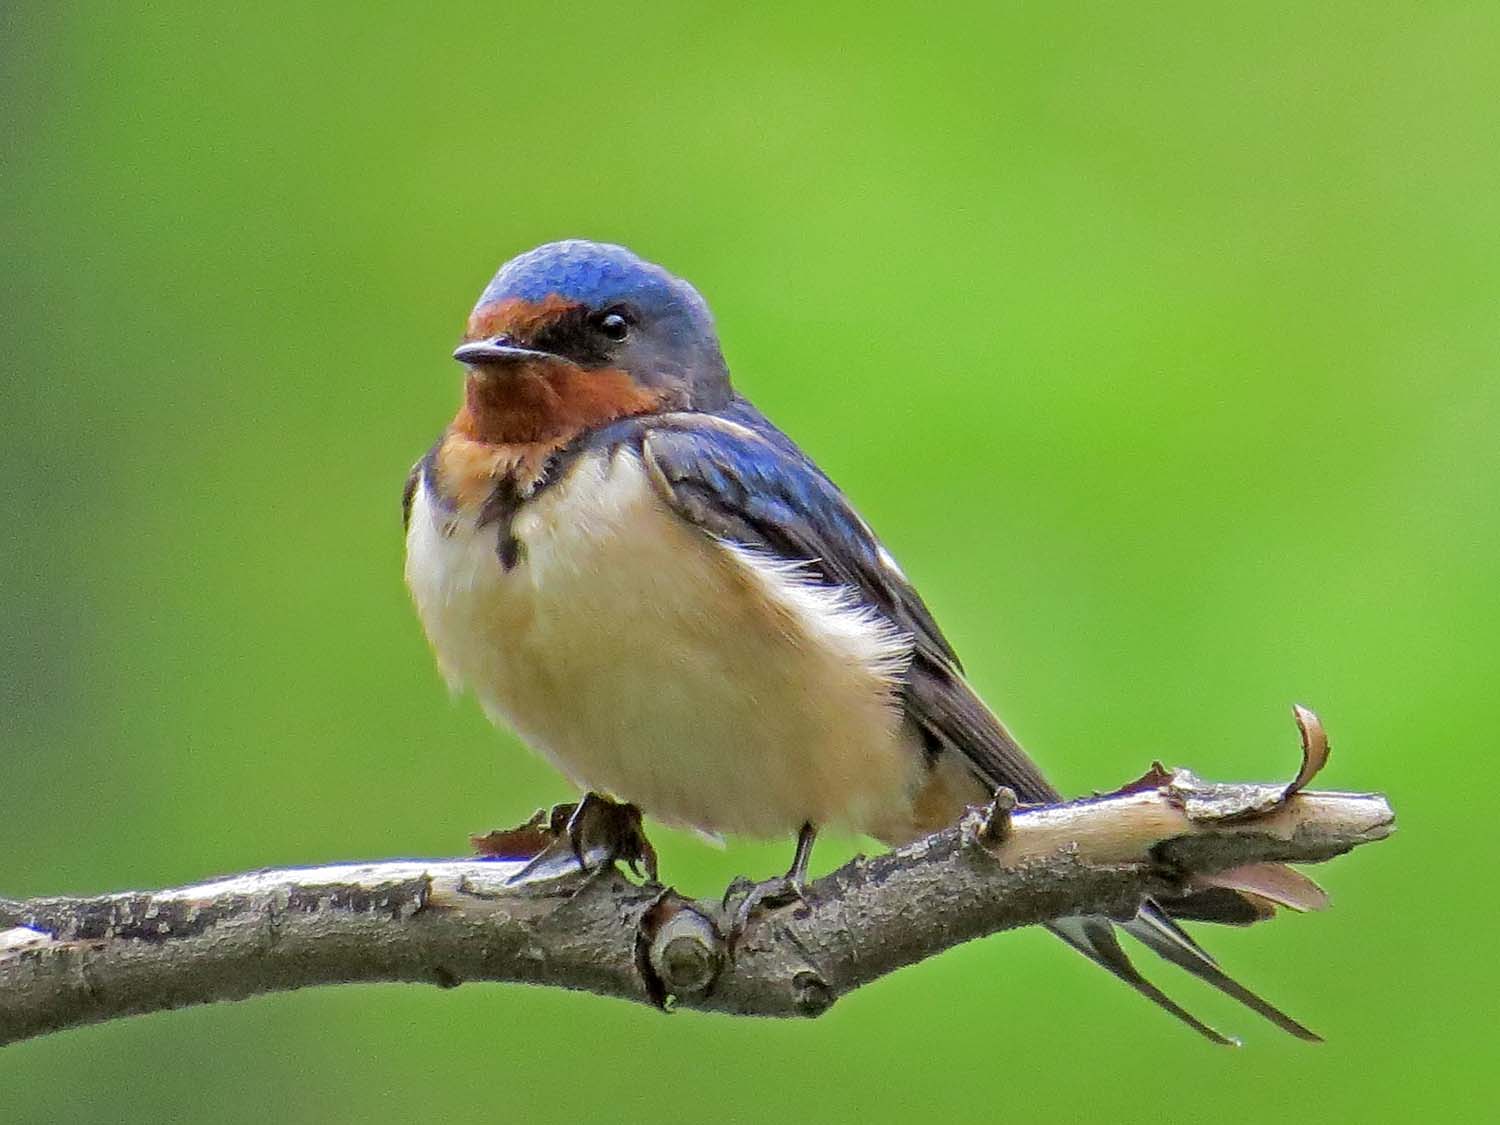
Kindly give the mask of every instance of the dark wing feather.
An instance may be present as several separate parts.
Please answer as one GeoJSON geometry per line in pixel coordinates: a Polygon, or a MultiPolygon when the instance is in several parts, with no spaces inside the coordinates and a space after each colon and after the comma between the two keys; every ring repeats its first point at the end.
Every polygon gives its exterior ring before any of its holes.
{"type": "Polygon", "coordinates": [[[418,488],[422,486],[424,478],[431,479],[438,451],[441,447],[443,440],[441,436],[411,468],[405,482],[402,495],[402,522],[403,530],[408,530],[413,502],[418,488]]]}
{"type": "Polygon", "coordinates": [[[903,693],[907,712],[932,743],[962,754],[987,789],[1010,786],[1024,802],[1052,802],[1059,796],[963,678],[959,661],[922,600],[836,486],[787,438],[746,401],[738,398],[719,416],[686,414],[663,416],[637,422],[643,453],[678,513],[716,536],[793,561],[803,562],[830,583],[857,591],[863,600],[914,639],[914,654],[903,693]]]}

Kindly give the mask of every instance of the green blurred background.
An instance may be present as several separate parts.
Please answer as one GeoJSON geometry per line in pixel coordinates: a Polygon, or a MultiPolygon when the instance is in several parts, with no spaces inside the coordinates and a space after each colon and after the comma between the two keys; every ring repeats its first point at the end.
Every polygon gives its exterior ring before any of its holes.
{"type": "MultiPolygon", "coordinates": [[[[1325,786],[1389,791],[1402,818],[1398,838],[1319,870],[1336,908],[1210,939],[1228,966],[1328,1036],[1321,1049],[1294,1042],[1163,968],[1156,975],[1248,1045],[1215,1051],[1039,932],[980,941],[862,991],[811,1025],[737,1021],[516,987],[330,989],[143,1018],[32,1041],[0,1053],[6,1121],[648,1118],[912,1121],[1019,1115],[1046,1120],[1483,1119],[1497,1091],[1490,803],[1495,783],[1500,254],[1496,4],[1071,5],[782,7],[426,5],[397,18],[356,5],[5,5],[0,11],[3,126],[3,570],[0,574],[0,892],[14,896],[160,885],[258,865],[460,851],[466,835],[569,796],[558,777],[442,687],[403,591],[397,498],[406,469],[457,406],[459,371],[447,357],[472,299],[500,261],[538,242],[572,234],[621,241],[693,280],[714,304],[737,382],[843,484],[923,589],[982,689],[1068,792],[1119,784],[1158,756],[1218,778],[1288,776],[1297,760],[1289,703],[1317,707],[1335,742],[1325,786]]],[[[696,892],[784,865],[788,847],[734,843],[725,853],[659,830],[667,877],[696,892]]],[[[833,841],[816,858],[827,870],[858,843],[833,841]]]]}

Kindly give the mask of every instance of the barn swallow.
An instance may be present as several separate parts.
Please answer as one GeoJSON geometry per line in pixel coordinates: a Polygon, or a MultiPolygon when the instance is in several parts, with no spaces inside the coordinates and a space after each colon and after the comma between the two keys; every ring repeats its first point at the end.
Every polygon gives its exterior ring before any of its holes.
{"type": "MultiPolygon", "coordinates": [[[[405,488],[406,579],[442,672],[454,689],[471,689],[491,720],[512,729],[584,792],[611,795],[666,823],[709,833],[798,838],[793,870],[771,884],[800,889],[816,829],[842,827],[899,846],[945,826],[1004,786],[1032,805],[1062,798],[965,680],[958,658],[910,581],[848,500],[808,456],[732,386],[709,308],[692,285],[620,246],[572,240],[543,245],[504,264],[480,296],[454,357],[464,366],[463,401],[451,423],[413,470],[405,488]]],[[[1231,892],[1164,903],[1146,900],[1123,928],[1157,952],[1304,1040],[1315,1034],[1230,978],[1175,922],[1173,914],[1236,922],[1261,915],[1264,900],[1231,892]]],[[[1059,937],[1214,1042],[1233,1043],[1185,1011],[1135,970],[1107,917],[1077,917],[1050,924],[1059,937]]]]}

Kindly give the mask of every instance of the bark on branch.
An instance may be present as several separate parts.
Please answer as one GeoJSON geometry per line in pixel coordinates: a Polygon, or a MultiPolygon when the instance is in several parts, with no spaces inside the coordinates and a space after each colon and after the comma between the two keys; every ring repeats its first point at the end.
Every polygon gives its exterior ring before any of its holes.
{"type": "Polygon", "coordinates": [[[486,859],[406,860],[255,872],[169,890],[80,898],[0,899],[0,1044],[121,1016],[318,985],[366,981],[414,981],[449,987],[468,981],[511,981],[578,989],[632,1000],[755,1016],[814,1016],[865,983],[974,937],[1081,913],[1129,916],[1144,893],[1171,897],[1189,878],[1263,861],[1318,863],[1391,833],[1394,813],[1380,795],[1296,791],[1295,785],[1212,786],[1184,773],[1158,773],[1119,793],[1065,805],[1010,811],[1004,801],[969,814],[961,824],[892,853],[854,860],[809,887],[805,901],[758,915],[730,957],[725,947],[722,906],[631,881],[611,865],[585,877],[571,856],[515,881],[521,863],[486,859]]]}

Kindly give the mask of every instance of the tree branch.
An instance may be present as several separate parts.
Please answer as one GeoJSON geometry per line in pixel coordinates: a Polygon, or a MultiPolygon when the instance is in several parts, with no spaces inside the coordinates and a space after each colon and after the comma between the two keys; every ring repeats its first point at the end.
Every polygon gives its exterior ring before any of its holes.
{"type": "Polygon", "coordinates": [[[814,1016],[860,985],[975,937],[1080,913],[1130,916],[1143,895],[1179,896],[1189,879],[1256,862],[1321,862],[1393,831],[1394,813],[1381,795],[1297,791],[1295,786],[1212,786],[1184,773],[1157,771],[1119,793],[1063,805],[1011,811],[1006,801],[971,811],[959,825],[887,855],[857,858],[809,887],[804,902],[758,915],[730,957],[725,949],[722,905],[631,882],[610,864],[585,876],[570,854],[516,878],[523,863],[499,860],[410,860],[254,872],[187,887],[95,897],[0,901],[0,1043],[122,1016],[316,985],[365,981],[417,981],[450,987],[466,981],[511,981],[571,988],[644,1002],[759,1016],[814,1016]]]}

